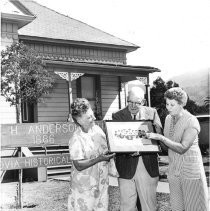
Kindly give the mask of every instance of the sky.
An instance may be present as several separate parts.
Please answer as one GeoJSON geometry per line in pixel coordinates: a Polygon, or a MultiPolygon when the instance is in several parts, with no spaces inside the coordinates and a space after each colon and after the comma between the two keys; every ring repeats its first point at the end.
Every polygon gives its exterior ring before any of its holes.
{"type": "Polygon", "coordinates": [[[131,65],[146,66],[151,66],[160,69],[162,73],[156,73],[150,74],[150,81],[155,79],[159,76],[166,80],[178,75],[199,71],[210,68],[210,0],[34,0],[39,3],[60,13],[81,21],[115,36],[132,43],[141,47],[137,50],[127,54],[127,64],[131,65]]]}

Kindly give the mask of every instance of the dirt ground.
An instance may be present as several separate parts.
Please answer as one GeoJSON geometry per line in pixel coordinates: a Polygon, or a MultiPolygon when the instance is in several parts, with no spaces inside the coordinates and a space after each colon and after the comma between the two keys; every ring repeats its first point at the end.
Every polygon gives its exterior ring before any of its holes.
{"type": "MultiPolygon", "coordinates": [[[[69,189],[69,182],[67,181],[51,180],[46,182],[37,182],[23,183],[23,209],[21,210],[28,211],[67,211],[67,204],[69,189]]],[[[16,193],[17,183],[13,182],[14,183],[6,183],[2,184],[1,195],[1,210],[4,211],[10,210],[8,211],[16,210],[16,193]]],[[[109,211],[119,211],[119,188],[117,187],[110,186],[109,192],[110,194],[110,204],[109,211]]],[[[170,211],[169,198],[169,194],[157,193],[157,197],[159,206],[161,211],[170,211]]]]}
{"type": "MultiPolygon", "coordinates": [[[[69,181],[64,181],[52,179],[45,182],[29,182],[23,183],[23,211],[67,211],[67,203],[69,191],[69,181]]],[[[1,194],[0,209],[3,211],[11,211],[16,210],[17,198],[17,185],[16,181],[11,183],[1,183],[1,194]]],[[[110,203],[109,211],[119,211],[119,188],[117,187],[110,186],[109,192],[110,198],[110,203]]],[[[169,194],[163,193],[157,193],[157,198],[159,209],[159,211],[170,211],[169,194]]],[[[166,182],[167,182],[167,174],[168,166],[167,157],[163,157],[165,158],[161,158],[160,167],[160,180],[166,182]]],[[[209,188],[209,156],[204,159],[204,165],[207,177],[208,186],[209,188]]]]}

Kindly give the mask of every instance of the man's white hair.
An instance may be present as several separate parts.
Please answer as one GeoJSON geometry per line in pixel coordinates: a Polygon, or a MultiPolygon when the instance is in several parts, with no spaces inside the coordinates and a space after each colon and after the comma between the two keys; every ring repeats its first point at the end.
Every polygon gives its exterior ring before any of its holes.
{"type": "Polygon", "coordinates": [[[132,95],[136,96],[140,98],[144,99],[144,94],[145,94],[143,89],[137,86],[135,86],[131,88],[128,93],[128,98],[132,95]]]}

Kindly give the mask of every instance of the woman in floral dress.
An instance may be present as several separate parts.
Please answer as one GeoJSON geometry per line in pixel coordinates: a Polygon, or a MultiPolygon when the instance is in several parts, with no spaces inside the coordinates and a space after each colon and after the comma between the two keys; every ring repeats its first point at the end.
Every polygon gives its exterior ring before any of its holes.
{"type": "Polygon", "coordinates": [[[198,121],[196,117],[191,114],[183,108],[187,102],[187,94],[181,88],[177,87],[169,89],[165,94],[166,105],[169,115],[166,117],[164,131],[164,136],[158,134],[152,133],[146,134],[147,138],[159,140],[164,143],[168,147],[169,165],[169,172],[168,176],[170,192],[170,198],[172,211],[208,211],[208,194],[207,183],[202,160],[202,156],[199,148],[198,141],[198,134],[200,131],[200,126],[198,121]]]}
{"type": "Polygon", "coordinates": [[[112,176],[117,176],[117,172],[115,166],[113,158],[114,154],[109,154],[107,146],[106,137],[104,133],[101,128],[94,123],[95,118],[92,110],[89,103],[86,99],[82,98],[78,98],[71,104],[71,111],[72,117],[74,121],[78,126],[72,137],[69,142],[69,148],[70,156],[73,162],[71,174],[71,188],[68,203],[68,211],[108,211],[108,198],[109,172],[111,172],[112,176]]]}

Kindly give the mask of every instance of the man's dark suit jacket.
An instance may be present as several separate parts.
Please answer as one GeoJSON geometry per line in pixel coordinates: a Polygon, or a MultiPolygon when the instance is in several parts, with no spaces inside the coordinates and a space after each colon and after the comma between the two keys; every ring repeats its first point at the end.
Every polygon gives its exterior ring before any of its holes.
{"type": "MultiPolygon", "coordinates": [[[[128,154],[122,153],[117,153],[116,156],[116,167],[118,171],[120,178],[127,179],[132,179],[136,171],[136,169],[138,162],[139,156],[132,156],[128,154]]],[[[142,153],[142,156],[143,162],[147,171],[151,177],[155,177],[159,176],[158,162],[157,159],[157,153],[142,153]]],[[[125,108],[117,112],[112,114],[112,119],[115,121],[128,121],[132,120],[132,118],[131,114],[128,109],[128,107],[125,107],[125,108]]],[[[146,113],[150,115],[146,115],[146,117],[148,116],[149,118],[144,120],[150,120],[148,119],[154,120],[153,116],[158,115],[156,110],[153,108],[148,107],[144,107],[145,110],[146,108],[146,113]],[[151,116],[152,118],[149,117],[151,116]]]]}

